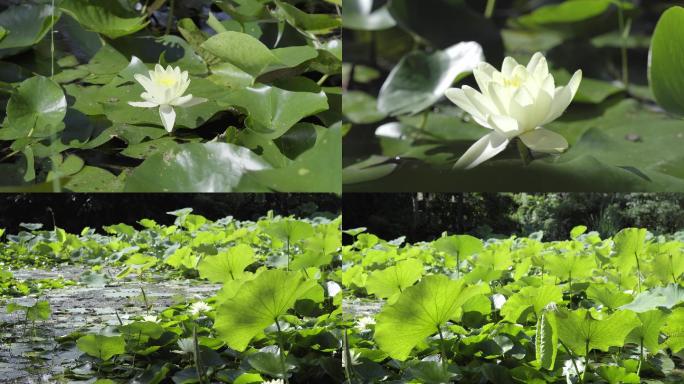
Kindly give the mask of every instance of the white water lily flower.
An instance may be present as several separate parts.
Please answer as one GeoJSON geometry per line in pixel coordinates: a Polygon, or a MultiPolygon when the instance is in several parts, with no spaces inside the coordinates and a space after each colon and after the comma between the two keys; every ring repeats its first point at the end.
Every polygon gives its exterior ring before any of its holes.
{"type": "Polygon", "coordinates": [[[364,316],[357,320],[356,328],[362,332],[368,330],[370,325],[372,325],[376,324],[376,322],[374,318],[370,316],[364,316]]]}
{"type": "Polygon", "coordinates": [[[451,88],[444,93],[452,102],[471,115],[476,123],[493,130],[473,144],[457,162],[455,167],[470,169],[493,157],[505,149],[509,142],[517,137],[531,150],[544,153],[559,153],[567,149],[568,143],[564,137],[542,127],[558,118],[567,108],[577,92],[582,76],[581,70],[576,71],[565,87],[555,87],[554,78],[549,72],[546,58],[538,52],[533,55],[526,67],[517,63],[512,57],[506,57],[500,72],[486,62],[480,63],[473,71],[480,93],[468,85],[461,88],[451,88]]]}
{"type": "Polygon", "coordinates": [[[284,384],[284,383],[283,379],[273,379],[275,380],[264,381],[261,383],[266,384],[284,384]]]}
{"type": "Polygon", "coordinates": [[[143,321],[147,322],[151,322],[158,323],[161,321],[156,315],[147,315],[143,316],[143,321]]]}
{"type": "Polygon", "coordinates": [[[211,307],[206,303],[202,301],[198,301],[190,305],[190,313],[193,315],[197,315],[201,313],[210,311],[211,307]]]}
{"type": "Polygon", "coordinates": [[[175,350],[171,351],[171,352],[184,355],[194,353],[195,350],[193,338],[185,338],[177,340],[177,344],[180,350],[175,350]]]}
{"type": "Polygon", "coordinates": [[[172,67],[169,65],[165,70],[161,65],[157,64],[154,71],[149,71],[149,78],[141,74],[137,74],[133,77],[146,89],[140,96],[145,101],[137,102],[129,102],[129,105],[142,108],[154,108],[159,107],[159,112],[163,125],[168,132],[172,132],[176,117],[176,113],[173,107],[190,107],[207,101],[206,99],[198,97],[193,97],[192,94],[183,95],[187,90],[191,82],[187,71],[181,72],[180,67],[172,67]]]}

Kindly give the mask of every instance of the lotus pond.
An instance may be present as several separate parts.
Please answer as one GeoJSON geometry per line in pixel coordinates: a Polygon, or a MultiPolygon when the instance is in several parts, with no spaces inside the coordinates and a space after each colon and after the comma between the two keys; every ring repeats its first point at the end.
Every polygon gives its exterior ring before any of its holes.
{"type": "Polygon", "coordinates": [[[343,18],[345,42],[343,72],[345,135],[343,139],[344,191],[684,191],[684,158],[680,149],[684,140],[684,10],[680,2],[626,0],[500,1],[440,0],[345,0],[343,18]]]}
{"type": "Polygon", "coordinates": [[[394,383],[600,383],[681,383],[684,379],[684,254],[684,233],[656,237],[645,229],[625,228],[609,239],[580,225],[572,229],[568,240],[544,242],[542,231],[529,236],[481,240],[472,236],[443,234],[433,241],[410,244],[403,237],[390,241],[383,240],[361,228],[343,231],[353,237],[353,243],[343,248],[343,266],[337,273],[344,293],[345,343],[343,356],[346,375],[355,383],[389,382],[394,383]]]}
{"type": "Polygon", "coordinates": [[[81,233],[67,233],[58,227],[48,230],[30,224],[18,234],[7,234],[0,245],[3,268],[2,281],[15,288],[2,290],[0,373],[4,382],[99,383],[287,383],[342,382],[344,378],[341,361],[341,290],[332,273],[339,261],[341,217],[298,219],[270,214],[256,221],[238,221],[231,218],[211,221],[184,208],[170,213],[176,217],[174,225],[162,225],[144,218],[134,225],[120,224],[106,227],[101,231],[85,227],[81,233]],[[27,288],[16,288],[16,282],[27,288]]]}
{"type": "Polygon", "coordinates": [[[86,0],[0,1],[0,185],[4,191],[136,191],[143,192],[180,191],[184,192],[285,191],[335,192],[340,190],[341,112],[341,21],[339,1],[224,0],[158,1],[112,0],[94,2],[86,0]]]}

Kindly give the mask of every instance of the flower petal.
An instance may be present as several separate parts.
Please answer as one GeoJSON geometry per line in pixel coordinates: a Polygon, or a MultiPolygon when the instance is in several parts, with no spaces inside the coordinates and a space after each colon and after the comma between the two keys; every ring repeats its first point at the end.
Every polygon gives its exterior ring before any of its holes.
{"type": "Polygon", "coordinates": [[[568,141],[561,135],[552,131],[543,128],[539,128],[532,131],[527,132],[519,136],[519,137],[525,145],[533,151],[545,153],[560,153],[568,148],[568,141]]]}
{"type": "Polygon", "coordinates": [[[505,149],[509,141],[507,138],[495,132],[492,132],[482,137],[469,148],[459,159],[454,166],[454,168],[465,169],[470,169],[493,157],[505,149]]]}
{"type": "Polygon", "coordinates": [[[207,99],[199,97],[193,97],[191,93],[187,95],[182,97],[178,99],[176,105],[180,107],[190,107],[203,103],[207,101],[207,99]]]}
{"type": "Polygon", "coordinates": [[[564,87],[560,87],[555,90],[555,92],[551,108],[548,115],[540,125],[546,124],[556,119],[565,111],[574,97],[579,87],[582,77],[582,71],[578,70],[574,74],[568,84],[564,87]]]}
{"type": "Polygon", "coordinates": [[[454,88],[446,90],[445,95],[446,97],[455,104],[473,117],[477,122],[479,124],[486,127],[486,128],[490,128],[485,119],[486,119],[465,94],[464,89],[454,88]]]}
{"type": "Polygon", "coordinates": [[[145,108],[149,108],[156,107],[159,105],[155,103],[150,101],[142,101],[140,102],[128,102],[128,104],[134,107],[145,108]]]}
{"type": "Polygon", "coordinates": [[[141,74],[135,74],[134,76],[135,80],[139,82],[147,92],[151,92],[151,89],[155,88],[154,87],[154,86],[151,79],[141,74]]]}
{"type": "Polygon", "coordinates": [[[176,117],[176,114],[173,108],[169,105],[161,105],[159,108],[160,115],[164,128],[170,133],[173,129],[176,117]]]}
{"type": "Polygon", "coordinates": [[[487,92],[488,88],[488,84],[492,81],[492,74],[497,71],[493,66],[485,62],[480,62],[473,70],[473,74],[481,92],[487,92]]]}
{"type": "Polygon", "coordinates": [[[506,77],[510,77],[514,70],[519,64],[517,62],[513,57],[507,56],[503,61],[501,73],[506,77]]]}
{"type": "Polygon", "coordinates": [[[488,117],[488,122],[492,128],[502,136],[509,138],[517,136],[520,132],[518,122],[513,118],[508,116],[500,115],[492,115],[488,117]]]}

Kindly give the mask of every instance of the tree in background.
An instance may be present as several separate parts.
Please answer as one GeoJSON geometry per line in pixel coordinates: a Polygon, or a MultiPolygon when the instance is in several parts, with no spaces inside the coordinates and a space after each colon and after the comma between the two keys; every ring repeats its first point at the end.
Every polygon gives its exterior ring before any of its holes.
{"type": "Polygon", "coordinates": [[[434,194],[426,193],[408,194],[345,194],[343,198],[344,228],[368,227],[368,231],[386,239],[391,239],[404,235],[410,241],[432,240],[444,231],[451,233],[466,233],[485,238],[492,237],[524,236],[537,231],[543,231],[545,240],[556,240],[567,239],[573,226],[582,224],[604,236],[611,236],[624,227],[644,227],[657,234],[676,232],[684,228],[684,194],[627,193],[472,193],[434,194]]]}

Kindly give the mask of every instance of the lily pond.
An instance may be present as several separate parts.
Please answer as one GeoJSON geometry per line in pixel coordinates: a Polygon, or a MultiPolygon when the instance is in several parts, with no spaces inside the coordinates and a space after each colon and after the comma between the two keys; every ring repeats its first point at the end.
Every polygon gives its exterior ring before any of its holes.
{"type": "Polygon", "coordinates": [[[345,43],[343,72],[345,135],[343,139],[344,191],[684,191],[684,119],[684,11],[681,2],[626,0],[505,1],[435,0],[345,0],[343,15],[345,43]]]}
{"type": "Polygon", "coordinates": [[[0,249],[2,268],[0,291],[3,307],[0,311],[0,381],[12,383],[234,383],[285,383],[342,382],[341,288],[333,275],[334,265],[340,264],[341,218],[316,217],[308,219],[268,215],[256,221],[238,221],[229,217],[214,221],[192,213],[192,208],[168,212],[175,217],[174,225],[161,225],[150,219],[141,219],[132,226],[124,223],[98,229],[84,228],[81,233],[67,233],[62,228],[43,229],[40,224],[23,224],[24,229],[16,234],[4,234],[0,249]]]}
{"type": "Polygon", "coordinates": [[[230,0],[159,0],[155,1],[113,0],[94,1],[82,0],[5,0],[0,3],[0,185],[3,191],[210,192],[250,191],[337,192],[341,187],[341,64],[342,54],[340,1],[230,0]]]}

